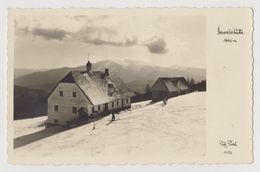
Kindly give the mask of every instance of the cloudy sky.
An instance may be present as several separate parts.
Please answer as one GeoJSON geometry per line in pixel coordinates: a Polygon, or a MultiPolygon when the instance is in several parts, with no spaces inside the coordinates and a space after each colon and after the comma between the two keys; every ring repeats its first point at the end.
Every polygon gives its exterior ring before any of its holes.
{"type": "Polygon", "coordinates": [[[16,16],[14,22],[14,68],[21,68],[41,69],[63,67],[74,67],[86,64],[88,53],[89,53],[91,63],[107,59],[135,59],[155,64],[161,66],[181,65],[198,67],[202,68],[206,68],[206,18],[203,16],[184,17],[186,16],[153,16],[149,17],[135,16],[35,16],[16,16]]]}

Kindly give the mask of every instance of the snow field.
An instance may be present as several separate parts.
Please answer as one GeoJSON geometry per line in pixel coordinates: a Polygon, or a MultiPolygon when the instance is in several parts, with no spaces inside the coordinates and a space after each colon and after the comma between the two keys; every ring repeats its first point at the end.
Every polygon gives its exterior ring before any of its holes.
{"type": "Polygon", "coordinates": [[[147,101],[132,104],[131,110],[123,111],[116,115],[116,120],[108,125],[111,119],[111,115],[103,118],[95,122],[95,128],[93,131],[93,122],[86,125],[64,131],[57,128],[50,129],[45,131],[43,127],[37,127],[48,117],[43,117],[26,120],[19,120],[14,122],[15,138],[20,137],[19,143],[25,141],[21,136],[30,135],[34,137],[33,133],[36,132],[43,135],[47,132],[53,132],[51,135],[14,149],[15,156],[24,157],[83,157],[87,162],[91,162],[98,158],[101,161],[108,161],[120,157],[126,161],[134,158],[136,162],[140,162],[143,158],[151,158],[156,159],[164,157],[172,158],[185,157],[204,157],[206,152],[206,92],[195,92],[188,94],[173,98],[168,100],[167,104],[163,107],[163,102],[151,103],[147,101]]]}

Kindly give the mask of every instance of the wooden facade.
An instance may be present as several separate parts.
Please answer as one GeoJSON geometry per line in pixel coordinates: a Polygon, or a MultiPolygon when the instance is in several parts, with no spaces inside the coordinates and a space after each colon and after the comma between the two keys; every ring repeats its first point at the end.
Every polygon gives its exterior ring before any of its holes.
{"type": "Polygon", "coordinates": [[[159,101],[160,101],[181,95],[189,93],[190,91],[189,85],[185,79],[186,78],[180,77],[176,77],[178,78],[158,78],[158,79],[152,87],[151,89],[152,93],[152,101],[156,102],[159,101]]]}

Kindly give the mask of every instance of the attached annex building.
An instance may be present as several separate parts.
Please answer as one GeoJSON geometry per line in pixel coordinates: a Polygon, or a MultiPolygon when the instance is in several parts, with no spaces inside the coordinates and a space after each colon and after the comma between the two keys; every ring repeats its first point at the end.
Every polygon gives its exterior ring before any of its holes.
{"type": "Polygon", "coordinates": [[[152,101],[154,101],[154,102],[163,100],[174,97],[180,95],[189,93],[191,91],[190,88],[189,84],[184,77],[161,77],[157,79],[157,80],[154,84],[151,89],[152,95],[152,101]]]}
{"type": "Polygon", "coordinates": [[[76,119],[80,119],[84,120],[88,119],[91,114],[108,114],[111,112],[123,110],[131,107],[131,97],[135,95],[132,90],[129,89],[120,77],[113,73],[109,73],[109,69],[105,69],[105,71],[92,71],[92,65],[89,61],[86,65],[86,71],[72,71],[67,74],[63,79],[61,79],[48,98],[48,116],[47,123],[52,124],[67,125],[67,123],[76,119]]]}

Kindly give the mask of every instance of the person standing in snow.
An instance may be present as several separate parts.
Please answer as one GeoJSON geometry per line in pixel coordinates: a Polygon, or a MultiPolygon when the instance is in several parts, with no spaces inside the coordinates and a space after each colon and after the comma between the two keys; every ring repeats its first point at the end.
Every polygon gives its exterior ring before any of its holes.
{"type": "Polygon", "coordinates": [[[166,100],[163,100],[164,105],[166,105],[166,100]]]}
{"type": "Polygon", "coordinates": [[[113,111],[112,116],[112,121],[115,121],[115,116],[113,111]]]}
{"type": "Polygon", "coordinates": [[[163,101],[164,105],[166,105],[166,103],[168,100],[166,95],[165,98],[163,101]]]}

